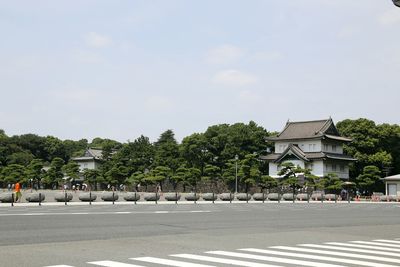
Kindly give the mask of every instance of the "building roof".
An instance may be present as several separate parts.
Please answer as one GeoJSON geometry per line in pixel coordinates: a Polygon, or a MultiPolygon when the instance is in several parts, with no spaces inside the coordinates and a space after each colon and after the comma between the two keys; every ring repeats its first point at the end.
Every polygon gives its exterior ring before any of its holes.
{"type": "Polygon", "coordinates": [[[398,174],[396,175],[390,176],[382,178],[381,180],[388,181],[400,181],[400,174],[398,174]]]}
{"type": "Polygon", "coordinates": [[[98,160],[102,160],[103,158],[102,154],[103,150],[99,149],[91,148],[87,148],[83,156],[79,157],[75,157],[71,160],[78,161],[85,161],[98,160]]]}
{"type": "Polygon", "coordinates": [[[290,145],[283,153],[275,153],[259,157],[263,160],[270,161],[277,163],[281,162],[285,157],[285,156],[289,154],[289,150],[292,154],[296,156],[301,160],[306,161],[310,161],[320,159],[332,159],[337,160],[352,161],[356,161],[356,159],[352,158],[353,157],[347,155],[341,154],[322,152],[304,152],[298,147],[294,145],[290,145]],[[300,149],[301,153],[298,153],[300,149]]]}
{"type": "Polygon", "coordinates": [[[85,153],[84,157],[92,157],[96,159],[102,159],[103,155],[102,157],[103,150],[100,149],[90,148],[86,150],[85,153]]]}
{"type": "Polygon", "coordinates": [[[275,160],[275,162],[279,162],[283,160],[287,155],[294,155],[298,158],[304,161],[309,161],[309,159],[307,158],[305,153],[296,145],[290,144],[285,150],[285,151],[278,156],[275,160]]]}
{"type": "Polygon", "coordinates": [[[270,141],[288,140],[311,139],[317,138],[324,139],[331,139],[344,142],[348,142],[352,139],[341,137],[338,131],[331,118],[325,120],[304,121],[298,122],[287,122],[285,128],[275,137],[267,137],[266,139],[270,141]]]}

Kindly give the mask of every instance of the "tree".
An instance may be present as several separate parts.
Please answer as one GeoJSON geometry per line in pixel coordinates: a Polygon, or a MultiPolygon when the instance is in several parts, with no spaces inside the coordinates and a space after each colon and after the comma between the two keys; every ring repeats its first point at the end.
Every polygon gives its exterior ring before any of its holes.
{"type": "Polygon", "coordinates": [[[356,183],[359,188],[366,194],[369,195],[373,193],[371,192],[383,190],[382,189],[383,184],[380,178],[381,171],[375,166],[367,166],[363,168],[363,173],[359,175],[356,179],[356,183]]]}
{"type": "Polygon", "coordinates": [[[74,181],[79,178],[79,173],[80,171],[79,164],[74,161],[70,161],[65,165],[63,166],[63,170],[66,175],[67,176],[68,176],[71,181],[74,181]]]}
{"type": "Polygon", "coordinates": [[[196,168],[193,167],[188,169],[188,175],[186,181],[185,180],[186,185],[190,186],[192,189],[193,190],[196,192],[197,184],[201,177],[201,170],[200,170],[197,168],[196,168]]]}
{"type": "Polygon", "coordinates": [[[7,163],[10,164],[18,164],[26,166],[34,159],[34,156],[28,151],[22,151],[20,152],[16,152],[12,154],[7,157],[7,163]]]}
{"type": "Polygon", "coordinates": [[[44,182],[46,186],[58,187],[62,180],[64,176],[64,174],[62,170],[63,169],[64,161],[63,159],[57,157],[52,160],[52,161],[49,168],[44,177],[43,182],[44,182]]]}
{"type": "Polygon", "coordinates": [[[228,187],[232,189],[234,186],[236,175],[236,169],[237,163],[235,159],[232,159],[227,161],[224,168],[222,172],[222,178],[224,182],[228,187]]]}
{"type": "Polygon", "coordinates": [[[278,175],[283,176],[281,184],[291,187],[293,191],[293,197],[295,194],[297,189],[301,187],[300,184],[298,176],[299,173],[304,173],[304,170],[298,166],[296,166],[292,163],[290,162],[286,162],[281,164],[282,169],[278,172],[278,175]]]}
{"type": "Polygon", "coordinates": [[[25,170],[25,175],[27,179],[27,180],[31,182],[31,186],[34,187],[39,188],[39,183],[42,178],[44,173],[43,168],[44,164],[42,160],[40,159],[35,159],[33,160],[32,160],[25,170]]]}
{"type": "Polygon", "coordinates": [[[208,154],[203,152],[209,152],[208,145],[206,140],[203,134],[195,133],[189,136],[188,136],[183,139],[181,144],[179,147],[180,153],[182,157],[187,163],[188,166],[191,167],[203,168],[205,166],[206,162],[210,157],[214,157],[211,152],[208,154]]]}
{"type": "MultiPolygon", "coordinates": [[[[180,166],[170,178],[170,180],[172,183],[174,191],[178,190],[177,189],[177,187],[180,183],[184,183],[187,179],[189,175],[189,169],[183,166],[180,166]]],[[[185,190],[185,184],[184,186],[184,192],[185,190]]]]}
{"type": "Polygon", "coordinates": [[[1,176],[1,181],[6,184],[13,184],[17,182],[20,182],[25,183],[26,179],[24,175],[25,173],[25,168],[23,165],[17,164],[10,164],[2,169],[1,176]]]}
{"type": "Polygon", "coordinates": [[[151,168],[154,158],[154,146],[150,143],[149,138],[144,136],[140,136],[140,137],[136,139],[132,142],[127,142],[129,143],[123,145],[121,149],[113,156],[113,161],[122,163],[125,166],[129,168],[130,174],[139,171],[143,172],[151,168]]]}
{"type": "Polygon", "coordinates": [[[154,145],[155,149],[155,155],[153,165],[153,167],[164,166],[169,168],[174,171],[180,166],[179,151],[178,143],[175,139],[174,134],[172,130],[168,130],[162,133],[157,141],[154,145]]]}
{"type": "Polygon", "coordinates": [[[150,171],[146,173],[144,179],[141,181],[143,181],[147,184],[160,185],[158,186],[162,187],[162,182],[168,178],[171,177],[172,173],[172,171],[169,167],[161,166],[157,166],[157,167],[150,171]]]}
{"type": "Polygon", "coordinates": [[[141,171],[136,171],[138,172],[134,172],[129,178],[128,177],[125,181],[126,184],[132,185],[134,186],[136,191],[137,191],[138,187],[143,184],[146,185],[146,191],[147,189],[147,185],[145,181],[145,174],[141,171]]]}
{"type": "Polygon", "coordinates": [[[240,162],[240,166],[238,174],[240,178],[240,182],[245,185],[245,192],[247,193],[250,186],[254,185],[259,181],[261,177],[261,173],[259,169],[259,166],[258,155],[254,153],[252,154],[247,154],[244,159],[240,162]]]}
{"type": "Polygon", "coordinates": [[[342,135],[352,138],[352,142],[344,146],[344,149],[346,153],[356,158],[358,161],[351,165],[350,172],[350,177],[356,177],[362,173],[364,167],[370,165],[375,165],[381,170],[392,165],[393,160],[392,153],[397,156],[400,156],[400,152],[396,151],[396,148],[399,148],[400,134],[399,126],[379,125],[378,126],[371,120],[362,118],[355,120],[350,120],[348,119],[337,123],[337,127],[342,135]]]}
{"type": "Polygon", "coordinates": [[[215,190],[216,188],[218,193],[219,190],[217,188],[218,181],[220,180],[221,176],[221,168],[218,167],[210,164],[206,164],[204,168],[204,176],[201,178],[205,181],[210,181],[212,185],[213,189],[214,192],[215,190]]]}
{"type": "Polygon", "coordinates": [[[88,184],[91,189],[94,184],[95,191],[97,189],[97,185],[99,182],[103,182],[103,180],[100,171],[95,169],[84,169],[83,172],[84,181],[88,184]]]}
{"type": "Polygon", "coordinates": [[[339,194],[340,191],[343,187],[343,181],[334,173],[329,173],[323,178],[323,182],[325,189],[326,189],[335,193],[335,194],[339,194]]]}
{"type": "Polygon", "coordinates": [[[269,190],[273,188],[278,186],[278,181],[274,178],[268,175],[262,175],[260,180],[257,185],[261,190],[261,192],[265,189],[269,190]]]}
{"type": "Polygon", "coordinates": [[[112,185],[116,186],[124,183],[127,177],[129,177],[129,168],[125,166],[121,164],[123,163],[118,162],[114,164],[105,174],[106,181],[112,185]]]}

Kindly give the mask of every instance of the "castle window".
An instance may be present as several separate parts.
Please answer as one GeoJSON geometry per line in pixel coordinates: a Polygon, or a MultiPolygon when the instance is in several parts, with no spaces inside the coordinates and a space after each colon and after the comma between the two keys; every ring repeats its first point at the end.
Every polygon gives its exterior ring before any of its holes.
{"type": "Polygon", "coordinates": [[[332,145],[332,151],[335,152],[336,152],[336,145],[332,145]]]}
{"type": "Polygon", "coordinates": [[[343,164],[341,165],[340,166],[340,172],[344,172],[345,170],[345,168],[343,164]]]}

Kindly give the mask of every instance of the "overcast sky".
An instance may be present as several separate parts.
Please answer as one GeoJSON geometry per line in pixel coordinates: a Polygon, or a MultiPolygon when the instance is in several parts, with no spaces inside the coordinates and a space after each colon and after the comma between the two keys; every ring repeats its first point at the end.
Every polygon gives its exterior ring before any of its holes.
{"type": "Polygon", "coordinates": [[[223,123],[247,122],[253,120],[270,131],[281,130],[286,121],[322,119],[332,116],[335,121],[350,118],[366,117],[377,122],[400,123],[400,8],[396,8],[390,0],[282,0],[244,1],[224,0],[180,1],[167,0],[117,1],[71,1],[13,1],[1,0],[0,5],[0,126],[9,135],[31,133],[56,136],[62,139],[91,139],[98,136],[122,141],[133,140],[142,134],[155,141],[164,130],[173,129],[178,140],[195,132],[204,132],[208,126],[223,123]]]}

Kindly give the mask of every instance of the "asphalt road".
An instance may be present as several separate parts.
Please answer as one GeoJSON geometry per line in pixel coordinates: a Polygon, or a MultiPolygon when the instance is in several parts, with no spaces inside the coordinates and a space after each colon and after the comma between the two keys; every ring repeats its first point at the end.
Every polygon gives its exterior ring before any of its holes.
{"type": "MultiPolygon", "coordinates": [[[[353,240],[393,239],[400,238],[400,203],[353,203],[349,204],[319,203],[267,203],[211,204],[160,205],[45,206],[25,207],[0,207],[0,267],[15,266],[48,266],[52,265],[91,266],[86,262],[106,260],[126,262],[130,258],[150,256],[155,257],[165,257],[171,254],[184,253],[200,253],[212,250],[234,250],[247,247],[265,248],[277,245],[289,246],[303,243],[346,242],[353,240]]],[[[147,263],[141,266],[161,266],[147,263]]]]}

